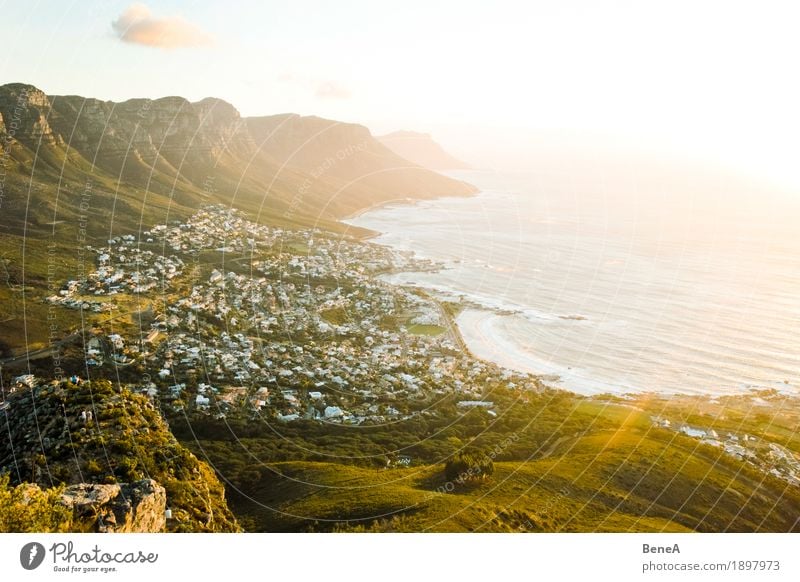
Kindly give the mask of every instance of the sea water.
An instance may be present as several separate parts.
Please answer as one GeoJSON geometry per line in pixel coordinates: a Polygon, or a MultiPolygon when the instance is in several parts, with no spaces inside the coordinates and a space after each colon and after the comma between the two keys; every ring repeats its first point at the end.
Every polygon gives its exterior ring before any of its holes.
{"type": "Polygon", "coordinates": [[[728,393],[763,387],[800,392],[800,194],[700,166],[682,168],[575,163],[523,172],[468,171],[450,174],[478,186],[480,193],[470,198],[444,198],[411,204],[397,203],[364,213],[349,222],[381,233],[374,241],[442,262],[444,268],[434,273],[402,273],[389,276],[393,283],[422,286],[447,296],[464,298],[468,306],[456,320],[469,348],[476,355],[509,368],[548,376],[554,384],[581,393],[649,391],[728,393]]]}

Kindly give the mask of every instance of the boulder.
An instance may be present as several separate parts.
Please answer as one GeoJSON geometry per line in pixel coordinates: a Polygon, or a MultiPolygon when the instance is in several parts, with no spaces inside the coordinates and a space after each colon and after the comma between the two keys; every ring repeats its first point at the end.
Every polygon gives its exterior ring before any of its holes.
{"type": "Polygon", "coordinates": [[[136,482],[125,484],[96,484],[82,483],[68,487],[61,496],[61,503],[73,510],[73,521],[85,531],[131,533],[152,533],[164,531],[166,523],[166,493],[164,488],[152,479],[145,479],[136,482]]]}

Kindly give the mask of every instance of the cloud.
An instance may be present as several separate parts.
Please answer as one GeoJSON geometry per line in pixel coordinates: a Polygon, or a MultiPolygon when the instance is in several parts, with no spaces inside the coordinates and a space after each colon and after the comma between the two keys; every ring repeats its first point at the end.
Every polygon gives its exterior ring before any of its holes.
{"type": "Polygon", "coordinates": [[[315,93],[316,97],[326,99],[347,99],[351,97],[350,91],[333,81],[326,81],[318,85],[315,93]]]}
{"type": "Polygon", "coordinates": [[[153,16],[149,8],[145,4],[136,3],[130,5],[112,24],[113,31],[119,39],[125,42],[153,47],[168,49],[186,47],[204,46],[212,44],[212,37],[195,25],[178,16],[163,17],[159,18],[153,16]]]}

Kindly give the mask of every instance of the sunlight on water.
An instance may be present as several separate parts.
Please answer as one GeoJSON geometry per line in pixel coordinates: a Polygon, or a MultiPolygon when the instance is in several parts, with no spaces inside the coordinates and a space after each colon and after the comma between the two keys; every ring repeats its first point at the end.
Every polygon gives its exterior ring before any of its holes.
{"type": "Polygon", "coordinates": [[[800,239],[795,232],[800,220],[800,204],[785,192],[774,192],[750,182],[696,168],[676,169],[566,164],[554,170],[515,175],[473,171],[457,175],[481,187],[482,193],[470,199],[444,199],[379,209],[354,219],[354,223],[383,233],[376,241],[412,250],[445,263],[442,272],[393,275],[393,281],[413,283],[471,299],[473,307],[463,312],[457,321],[473,352],[509,367],[562,377],[560,385],[581,392],[648,390],[687,392],[740,391],[756,385],[796,391],[800,388],[800,359],[797,333],[800,327],[800,239]]]}

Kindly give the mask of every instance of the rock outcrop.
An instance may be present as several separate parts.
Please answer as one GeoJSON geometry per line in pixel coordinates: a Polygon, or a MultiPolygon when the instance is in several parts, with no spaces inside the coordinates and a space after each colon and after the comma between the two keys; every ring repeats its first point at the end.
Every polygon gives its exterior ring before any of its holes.
{"type": "Polygon", "coordinates": [[[95,484],[83,483],[66,488],[61,495],[61,503],[71,510],[73,515],[73,530],[77,529],[105,533],[156,533],[164,531],[166,523],[166,490],[152,479],[145,479],[133,483],[125,484],[95,484]]]}
{"type": "Polygon", "coordinates": [[[40,90],[33,86],[19,83],[14,83],[3,86],[0,92],[0,112],[3,122],[6,140],[11,139],[31,147],[36,147],[42,143],[53,145],[63,145],[63,138],[52,130],[47,118],[50,110],[50,102],[47,96],[40,90]]]}

